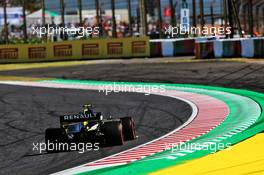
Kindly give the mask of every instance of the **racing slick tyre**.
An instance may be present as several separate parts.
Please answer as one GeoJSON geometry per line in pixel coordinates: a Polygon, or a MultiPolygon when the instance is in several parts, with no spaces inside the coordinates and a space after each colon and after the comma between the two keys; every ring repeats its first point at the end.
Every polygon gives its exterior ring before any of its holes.
{"type": "Polygon", "coordinates": [[[123,134],[126,141],[131,140],[132,140],[136,139],[135,126],[135,125],[134,121],[132,117],[123,117],[125,118],[121,118],[122,123],[123,127],[123,134]]]}
{"type": "Polygon", "coordinates": [[[108,122],[104,123],[104,131],[106,143],[107,146],[111,146],[122,145],[124,144],[124,138],[122,130],[123,127],[121,122],[119,121],[110,121],[112,122],[108,122]]]}
{"type": "Polygon", "coordinates": [[[46,151],[49,153],[59,152],[68,151],[67,145],[68,147],[67,138],[67,137],[62,129],[58,128],[48,128],[50,129],[46,129],[45,134],[46,151]]]}
{"type": "Polygon", "coordinates": [[[100,112],[96,113],[96,119],[98,120],[102,120],[103,119],[102,114],[103,113],[100,112]]]}

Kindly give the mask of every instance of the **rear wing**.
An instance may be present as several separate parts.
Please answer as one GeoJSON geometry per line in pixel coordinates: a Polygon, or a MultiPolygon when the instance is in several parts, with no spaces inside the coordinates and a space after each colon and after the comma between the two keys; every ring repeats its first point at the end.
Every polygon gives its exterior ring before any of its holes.
{"type": "Polygon", "coordinates": [[[67,123],[82,122],[87,121],[91,118],[90,117],[89,115],[81,114],[76,114],[74,115],[68,115],[60,116],[60,121],[61,125],[63,123],[67,123]]]}

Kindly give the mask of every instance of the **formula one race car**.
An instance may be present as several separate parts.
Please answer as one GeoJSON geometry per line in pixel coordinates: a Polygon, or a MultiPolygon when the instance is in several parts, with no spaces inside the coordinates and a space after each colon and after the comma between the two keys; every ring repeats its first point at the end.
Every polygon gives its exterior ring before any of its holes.
{"type": "MultiPolygon", "coordinates": [[[[93,105],[83,105],[83,111],[78,114],[72,115],[65,115],[60,117],[60,128],[50,128],[46,130],[45,134],[45,138],[46,144],[71,143],[99,143],[100,146],[108,146],[123,145],[125,140],[127,141],[136,139],[135,126],[134,121],[132,117],[125,117],[117,119],[107,118],[109,119],[104,119],[101,112],[94,112],[92,106],[93,105]]],[[[58,152],[55,150],[47,150],[47,152],[58,152]]]]}

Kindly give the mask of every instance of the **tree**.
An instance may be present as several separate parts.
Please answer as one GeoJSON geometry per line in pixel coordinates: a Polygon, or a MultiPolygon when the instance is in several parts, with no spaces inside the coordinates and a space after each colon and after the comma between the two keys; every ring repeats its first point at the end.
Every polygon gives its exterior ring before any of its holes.
{"type": "Polygon", "coordinates": [[[200,0],[199,3],[200,1],[200,6],[199,4],[200,10],[200,20],[201,28],[203,28],[205,24],[204,13],[204,0],[200,0]]]}
{"type": "Polygon", "coordinates": [[[82,4],[82,0],[78,0],[78,4],[79,16],[79,23],[82,24],[82,11],[83,7],[82,4]]]}
{"type": "Polygon", "coordinates": [[[4,33],[5,43],[8,43],[8,30],[7,15],[7,8],[6,10],[7,6],[7,1],[5,0],[1,3],[3,3],[2,6],[3,4],[4,14],[4,33]]]}
{"type": "Polygon", "coordinates": [[[131,14],[131,0],[127,0],[128,14],[129,29],[130,36],[133,36],[132,19],[131,14]]]}
{"type": "Polygon", "coordinates": [[[117,37],[116,28],[116,24],[115,9],[115,0],[111,0],[111,4],[112,14],[112,37],[116,38],[117,37]]]}
{"type": "Polygon", "coordinates": [[[44,27],[46,22],[45,15],[46,8],[45,4],[45,0],[41,0],[42,12],[42,24],[44,27]]]}
{"type": "MultiPolygon", "coordinates": [[[[139,0],[139,9],[140,25],[140,33],[144,35],[146,35],[148,30],[147,25],[147,15],[146,17],[147,11],[147,6],[146,8],[147,3],[146,0],[139,0]]],[[[149,3],[152,4],[154,3],[149,3]]]]}
{"type": "MultiPolygon", "coordinates": [[[[26,11],[29,11],[30,13],[40,9],[42,8],[42,5],[41,0],[24,0],[26,1],[25,6],[26,11]]],[[[10,4],[13,6],[23,6],[23,0],[9,0],[10,4]]]]}
{"type": "Polygon", "coordinates": [[[23,12],[23,29],[24,39],[25,43],[28,37],[27,34],[27,25],[26,14],[26,10],[27,0],[22,0],[23,12]]]}
{"type": "Polygon", "coordinates": [[[163,23],[162,19],[161,4],[161,0],[157,0],[158,15],[158,25],[159,35],[160,39],[162,35],[162,27],[163,23]]]}
{"type": "Polygon", "coordinates": [[[100,7],[99,0],[95,0],[96,11],[96,15],[97,27],[99,27],[99,32],[100,30],[99,36],[102,36],[103,35],[103,31],[102,18],[102,9],[100,7]]]}
{"type": "Polygon", "coordinates": [[[196,0],[192,0],[193,16],[193,27],[196,27],[197,26],[196,17],[196,0]]]}
{"type": "Polygon", "coordinates": [[[26,16],[26,12],[27,10],[30,14],[31,13],[42,8],[42,1],[40,0],[10,0],[8,1],[11,6],[22,6],[23,10],[23,30],[24,40],[26,41],[28,37],[27,34],[27,25],[26,16]]]}
{"type": "Polygon", "coordinates": [[[60,8],[61,12],[61,21],[62,27],[65,27],[65,4],[64,0],[60,0],[60,6],[61,10],[60,8]]]}
{"type": "Polygon", "coordinates": [[[248,22],[249,28],[249,34],[253,37],[254,36],[253,32],[254,34],[254,30],[253,15],[253,5],[252,0],[248,0],[247,3],[248,1],[248,12],[249,18],[248,22]]]}
{"type": "Polygon", "coordinates": [[[171,0],[169,1],[170,7],[170,11],[171,15],[170,13],[171,17],[171,22],[172,26],[175,26],[176,24],[175,7],[175,6],[173,2],[173,0],[171,0]]]}

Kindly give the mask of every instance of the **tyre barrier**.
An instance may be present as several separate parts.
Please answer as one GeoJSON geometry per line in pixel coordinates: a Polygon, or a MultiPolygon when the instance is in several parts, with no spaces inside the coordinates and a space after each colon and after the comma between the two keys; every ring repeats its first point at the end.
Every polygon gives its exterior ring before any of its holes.
{"type": "Polygon", "coordinates": [[[150,40],[150,48],[151,54],[150,52],[151,57],[163,57],[182,56],[192,56],[194,55],[195,47],[195,39],[193,38],[189,38],[187,39],[164,39],[154,40],[150,40]]]}
{"type": "MultiPolygon", "coordinates": [[[[241,41],[238,39],[234,39],[230,40],[224,40],[222,41],[223,43],[222,48],[223,50],[222,57],[241,57],[241,41]]],[[[219,41],[221,42],[221,40],[219,41]]]]}
{"type": "Polygon", "coordinates": [[[195,43],[195,54],[197,59],[213,58],[214,56],[214,42],[212,41],[200,41],[195,43]]]}
{"type": "Polygon", "coordinates": [[[219,58],[238,58],[242,57],[247,58],[264,58],[264,38],[251,38],[243,39],[245,38],[241,38],[237,39],[223,39],[211,41],[196,41],[195,46],[195,55],[197,59],[219,58]]]}
{"type": "Polygon", "coordinates": [[[229,40],[218,40],[214,41],[214,56],[217,58],[224,57],[228,58],[229,57],[241,57],[241,40],[239,39],[231,39],[229,40]]]}
{"type": "Polygon", "coordinates": [[[254,38],[253,41],[254,53],[254,57],[263,58],[264,56],[264,38],[254,38]]]}
{"type": "Polygon", "coordinates": [[[150,57],[162,57],[185,56],[191,56],[196,55],[194,56],[198,59],[221,58],[238,58],[242,57],[249,58],[264,58],[264,38],[246,38],[224,39],[219,39],[215,40],[215,38],[209,37],[204,37],[201,38],[168,39],[150,40],[150,57]]]}
{"type": "Polygon", "coordinates": [[[151,42],[150,45],[150,56],[153,57],[162,57],[162,47],[161,42],[151,42]]]}

